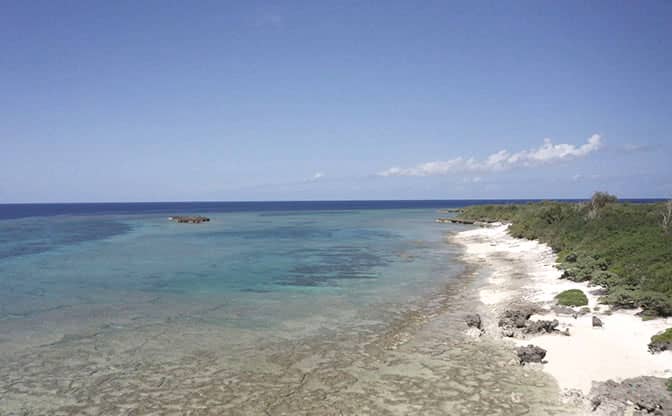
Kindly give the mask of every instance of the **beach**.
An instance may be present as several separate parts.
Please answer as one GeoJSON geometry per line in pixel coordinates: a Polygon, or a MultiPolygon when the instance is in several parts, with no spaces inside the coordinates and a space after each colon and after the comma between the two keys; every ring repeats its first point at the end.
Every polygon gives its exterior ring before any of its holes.
{"type": "Polygon", "coordinates": [[[453,240],[465,247],[464,260],[482,268],[487,274],[478,296],[485,306],[484,325],[486,332],[495,337],[500,337],[501,331],[497,324],[498,317],[508,308],[514,305],[533,303],[541,309],[529,319],[559,320],[557,333],[502,339],[512,347],[531,344],[547,350],[545,362],[539,367],[556,380],[564,397],[587,397],[594,383],[611,379],[616,381],[639,376],[672,377],[672,352],[652,354],[646,349],[651,336],[672,326],[672,318],[643,321],[633,310],[612,310],[609,306],[599,304],[600,288],[559,278],[563,274],[556,266],[556,257],[550,247],[535,241],[515,238],[507,233],[507,225],[499,224],[456,233],[453,240]],[[577,313],[557,313],[554,296],[567,289],[580,289],[587,295],[589,311],[576,309],[577,313]],[[592,321],[595,315],[602,323],[602,327],[593,327],[592,321]],[[562,334],[565,330],[569,330],[569,337],[562,334]]]}

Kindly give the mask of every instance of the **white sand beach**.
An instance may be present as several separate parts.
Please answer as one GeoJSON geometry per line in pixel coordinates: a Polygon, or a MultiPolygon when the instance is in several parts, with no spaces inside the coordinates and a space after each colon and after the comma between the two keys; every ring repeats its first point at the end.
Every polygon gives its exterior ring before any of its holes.
{"type": "Polygon", "coordinates": [[[558,319],[560,331],[569,328],[570,336],[551,334],[513,340],[518,345],[534,344],[547,350],[546,361],[542,368],[555,378],[563,391],[580,390],[584,395],[589,392],[593,381],[616,380],[645,375],[664,377],[672,377],[672,352],[652,354],[646,349],[651,336],[672,326],[672,318],[644,321],[634,314],[638,311],[610,310],[609,306],[597,304],[599,287],[590,287],[586,284],[560,279],[561,271],[555,267],[556,258],[549,246],[533,241],[513,238],[507,232],[507,224],[459,232],[454,239],[466,247],[465,260],[485,266],[489,274],[488,282],[480,291],[481,300],[488,306],[492,313],[491,321],[488,325],[489,332],[499,333],[496,322],[497,315],[512,302],[529,301],[539,303],[546,312],[535,316],[530,319],[558,319]],[[557,314],[551,310],[555,295],[566,289],[580,289],[588,295],[591,312],[577,317],[557,314]],[[592,327],[592,316],[597,316],[603,323],[603,327],[592,327]]]}

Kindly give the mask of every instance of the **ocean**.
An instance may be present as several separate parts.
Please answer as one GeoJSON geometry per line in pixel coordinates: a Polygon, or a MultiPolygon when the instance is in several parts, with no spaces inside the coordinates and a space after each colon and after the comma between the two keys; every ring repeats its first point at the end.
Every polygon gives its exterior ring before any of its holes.
{"type": "Polygon", "coordinates": [[[160,203],[121,204],[0,204],[0,415],[37,414],[473,414],[561,414],[555,383],[543,374],[509,366],[510,354],[494,342],[475,343],[464,334],[463,314],[477,310],[477,291],[483,271],[469,270],[460,260],[461,248],[450,242],[450,235],[469,226],[434,223],[438,209],[501,201],[328,201],[322,202],[160,203]],[[212,221],[200,224],[179,224],[168,220],[168,215],[206,214],[212,221]]]}

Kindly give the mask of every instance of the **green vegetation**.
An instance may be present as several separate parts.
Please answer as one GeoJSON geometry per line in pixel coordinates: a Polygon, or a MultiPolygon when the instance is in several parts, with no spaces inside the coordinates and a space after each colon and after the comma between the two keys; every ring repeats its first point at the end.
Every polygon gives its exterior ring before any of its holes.
{"type": "Polygon", "coordinates": [[[662,332],[651,337],[651,343],[672,343],[672,328],[668,328],[668,329],[662,332]]]}
{"type": "Polygon", "coordinates": [[[583,306],[588,304],[588,299],[586,295],[581,290],[577,289],[570,289],[572,290],[567,290],[560,293],[556,296],[557,304],[565,306],[583,306]]]}
{"type": "Polygon", "coordinates": [[[668,329],[662,332],[651,337],[651,341],[648,345],[648,348],[651,353],[655,353],[670,350],[672,350],[672,328],[668,328],[668,329]]]}
{"type": "Polygon", "coordinates": [[[672,392],[672,378],[669,378],[666,383],[667,389],[668,391],[672,392]]]}
{"type": "Polygon", "coordinates": [[[672,316],[672,234],[669,229],[670,203],[638,204],[616,202],[615,197],[604,193],[596,193],[590,202],[577,203],[548,201],[539,203],[471,206],[464,209],[459,218],[474,220],[497,220],[511,223],[510,231],[512,235],[519,238],[535,239],[550,245],[557,254],[565,278],[576,281],[589,281],[602,286],[607,290],[602,302],[624,308],[642,307],[646,316],[672,316]]]}

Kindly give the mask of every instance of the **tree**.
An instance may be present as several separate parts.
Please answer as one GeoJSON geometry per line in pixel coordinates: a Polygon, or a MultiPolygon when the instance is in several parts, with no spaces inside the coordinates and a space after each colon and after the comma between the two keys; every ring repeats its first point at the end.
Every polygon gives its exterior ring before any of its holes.
{"type": "Polygon", "coordinates": [[[672,225],[672,200],[668,200],[664,205],[663,207],[662,218],[662,226],[663,230],[665,233],[669,233],[672,225]]]}
{"type": "Polygon", "coordinates": [[[613,195],[606,192],[598,192],[600,191],[594,193],[591,199],[588,204],[589,210],[588,217],[592,219],[598,216],[599,211],[603,208],[608,204],[613,203],[617,201],[617,196],[613,195]]]}
{"type": "Polygon", "coordinates": [[[598,209],[602,208],[608,204],[612,203],[617,201],[617,197],[606,192],[595,192],[592,197],[590,203],[592,209],[598,209]]]}

